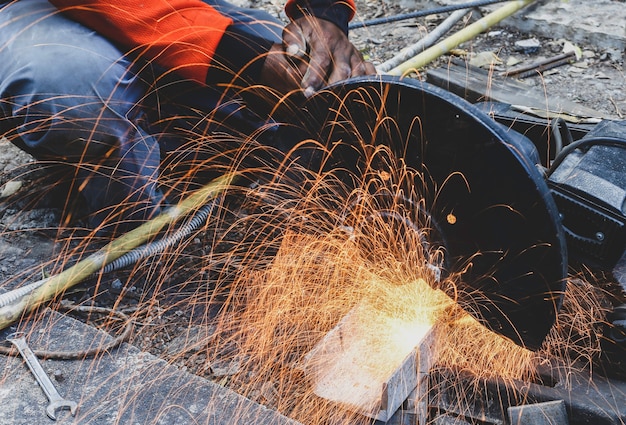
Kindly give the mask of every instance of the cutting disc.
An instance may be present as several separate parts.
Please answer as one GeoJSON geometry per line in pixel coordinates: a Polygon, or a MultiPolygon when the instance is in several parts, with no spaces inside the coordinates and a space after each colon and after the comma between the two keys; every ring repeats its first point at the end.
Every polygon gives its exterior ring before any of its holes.
{"type": "Polygon", "coordinates": [[[428,212],[438,224],[445,246],[450,272],[461,272],[461,305],[488,328],[530,349],[539,348],[554,322],[564,294],[567,269],[566,245],[557,209],[542,175],[526,152],[518,134],[498,124],[474,105],[447,91],[420,81],[384,76],[351,79],[324,89],[306,101],[300,114],[290,114],[291,125],[302,129],[315,140],[352,145],[350,149],[338,149],[327,167],[346,166],[357,174],[364,166],[361,154],[365,146],[386,144],[411,167],[428,177],[415,182],[417,192],[423,196],[428,212]],[[422,189],[425,180],[433,183],[422,189]]]}

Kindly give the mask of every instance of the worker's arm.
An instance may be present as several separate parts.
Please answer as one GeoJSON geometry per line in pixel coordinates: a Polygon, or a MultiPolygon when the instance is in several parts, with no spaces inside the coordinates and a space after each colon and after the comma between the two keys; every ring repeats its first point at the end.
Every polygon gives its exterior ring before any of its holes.
{"type": "Polygon", "coordinates": [[[186,77],[204,83],[227,81],[236,73],[245,80],[258,82],[284,90],[298,87],[318,89],[332,72],[319,71],[320,67],[336,68],[335,63],[349,63],[353,54],[346,54],[347,46],[351,46],[346,35],[347,23],[354,12],[352,0],[289,0],[287,9],[293,21],[285,30],[282,45],[275,45],[272,41],[239,32],[231,20],[201,0],[151,0],[147,3],[134,0],[50,0],[59,10],[122,46],[140,58],[153,61],[186,77]],[[303,57],[299,67],[294,68],[293,61],[287,59],[284,49],[294,45],[296,38],[305,40],[301,47],[310,51],[308,57],[303,57]],[[309,62],[315,67],[315,73],[308,72],[309,62]],[[307,74],[313,76],[313,83],[307,82],[307,74]],[[319,14],[322,19],[316,19],[312,14],[319,14]]]}
{"type": "MultiPolygon", "coordinates": [[[[305,95],[309,96],[324,86],[352,77],[374,74],[376,73],[375,67],[369,62],[365,61],[360,51],[350,42],[344,29],[325,19],[320,19],[306,14],[291,22],[285,29],[283,36],[284,49],[287,53],[304,59],[305,65],[298,68],[302,76],[299,82],[299,87],[304,90],[305,95]]],[[[264,69],[274,66],[270,56],[266,61],[264,69]]],[[[276,56],[277,61],[281,56],[276,56]]],[[[298,63],[296,59],[292,62],[298,63]]]]}
{"type": "MultiPolygon", "coordinates": [[[[288,56],[291,56],[292,62],[299,63],[300,78],[298,83],[307,96],[312,94],[325,85],[351,77],[377,73],[374,66],[364,60],[362,55],[348,39],[348,23],[356,12],[354,0],[288,0],[285,10],[292,22],[286,26],[283,35],[283,47],[288,56]]],[[[280,62],[281,57],[277,55],[268,57],[264,69],[281,67],[280,63],[274,65],[273,61],[280,62]]]]}
{"type": "Polygon", "coordinates": [[[348,23],[353,17],[356,11],[354,0],[338,0],[334,1],[322,0],[288,0],[285,6],[285,11],[289,18],[294,21],[303,16],[309,15],[332,22],[340,28],[347,36],[348,32],[348,23]]]}

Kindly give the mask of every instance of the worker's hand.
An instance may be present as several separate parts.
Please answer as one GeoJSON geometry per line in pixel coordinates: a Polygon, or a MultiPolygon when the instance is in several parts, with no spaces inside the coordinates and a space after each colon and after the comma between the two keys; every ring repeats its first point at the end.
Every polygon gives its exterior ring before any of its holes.
{"type": "Polygon", "coordinates": [[[344,32],[337,26],[331,22],[306,15],[288,24],[283,31],[283,46],[274,45],[270,51],[264,65],[261,76],[263,83],[285,92],[301,88],[308,97],[324,86],[350,77],[375,74],[376,70],[372,64],[364,60],[362,55],[352,44],[344,32]]]}

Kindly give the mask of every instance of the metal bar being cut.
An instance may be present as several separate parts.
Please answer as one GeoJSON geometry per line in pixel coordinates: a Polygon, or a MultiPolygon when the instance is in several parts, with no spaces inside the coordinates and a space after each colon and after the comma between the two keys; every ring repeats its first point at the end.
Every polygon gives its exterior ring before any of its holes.
{"type": "Polygon", "coordinates": [[[434,361],[434,339],[433,325],[420,314],[410,317],[395,317],[380,310],[381,305],[363,302],[352,309],[306,356],[305,371],[317,396],[335,403],[364,416],[381,421],[387,422],[410,395],[417,409],[421,409],[425,412],[416,412],[418,417],[426,418],[426,400],[428,388],[428,373],[434,361]],[[417,388],[422,394],[415,393],[417,388]]]}

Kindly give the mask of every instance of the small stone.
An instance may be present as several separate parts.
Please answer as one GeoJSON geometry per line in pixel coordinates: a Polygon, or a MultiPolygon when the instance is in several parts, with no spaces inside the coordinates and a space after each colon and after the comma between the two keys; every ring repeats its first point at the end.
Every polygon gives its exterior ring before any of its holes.
{"type": "Polygon", "coordinates": [[[541,47],[541,43],[535,37],[530,39],[519,40],[514,43],[515,49],[517,51],[527,54],[537,53],[541,47]]]}
{"type": "Polygon", "coordinates": [[[487,51],[478,53],[471,58],[469,63],[473,66],[485,68],[502,63],[499,57],[493,52],[487,51]]]}
{"type": "Polygon", "coordinates": [[[194,326],[185,331],[170,341],[167,345],[166,353],[171,356],[179,355],[190,352],[196,352],[207,345],[217,330],[215,326],[194,326]]]}
{"type": "Polygon", "coordinates": [[[514,66],[522,62],[519,58],[512,56],[511,56],[507,59],[506,63],[506,67],[507,65],[509,67],[514,66]]]}
{"type": "Polygon", "coordinates": [[[6,182],[0,191],[0,198],[5,198],[10,196],[14,194],[18,191],[20,190],[23,185],[23,182],[18,180],[13,180],[6,182]]]}
{"type": "Polygon", "coordinates": [[[213,374],[216,378],[226,377],[231,376],[237,374],[240,370],[240,363],[237,361],[232,361],[228,362],[218,362],[211,364],[211,370],[213,374]]]}
{"type": "Polygon", "coordinates": [[[61,381],[62,383],[65,379],[65,378],[61,370],[59,369],[55,369],[52,375],[55,380],[60,383],[61,381]]]}
{"type": "Polygon", "coordinates": [[[584,50],[582,53],[582,57],[585,59],[595,58],[596,57],[596,53],[594,51],[588,50],[584,50]]]}

